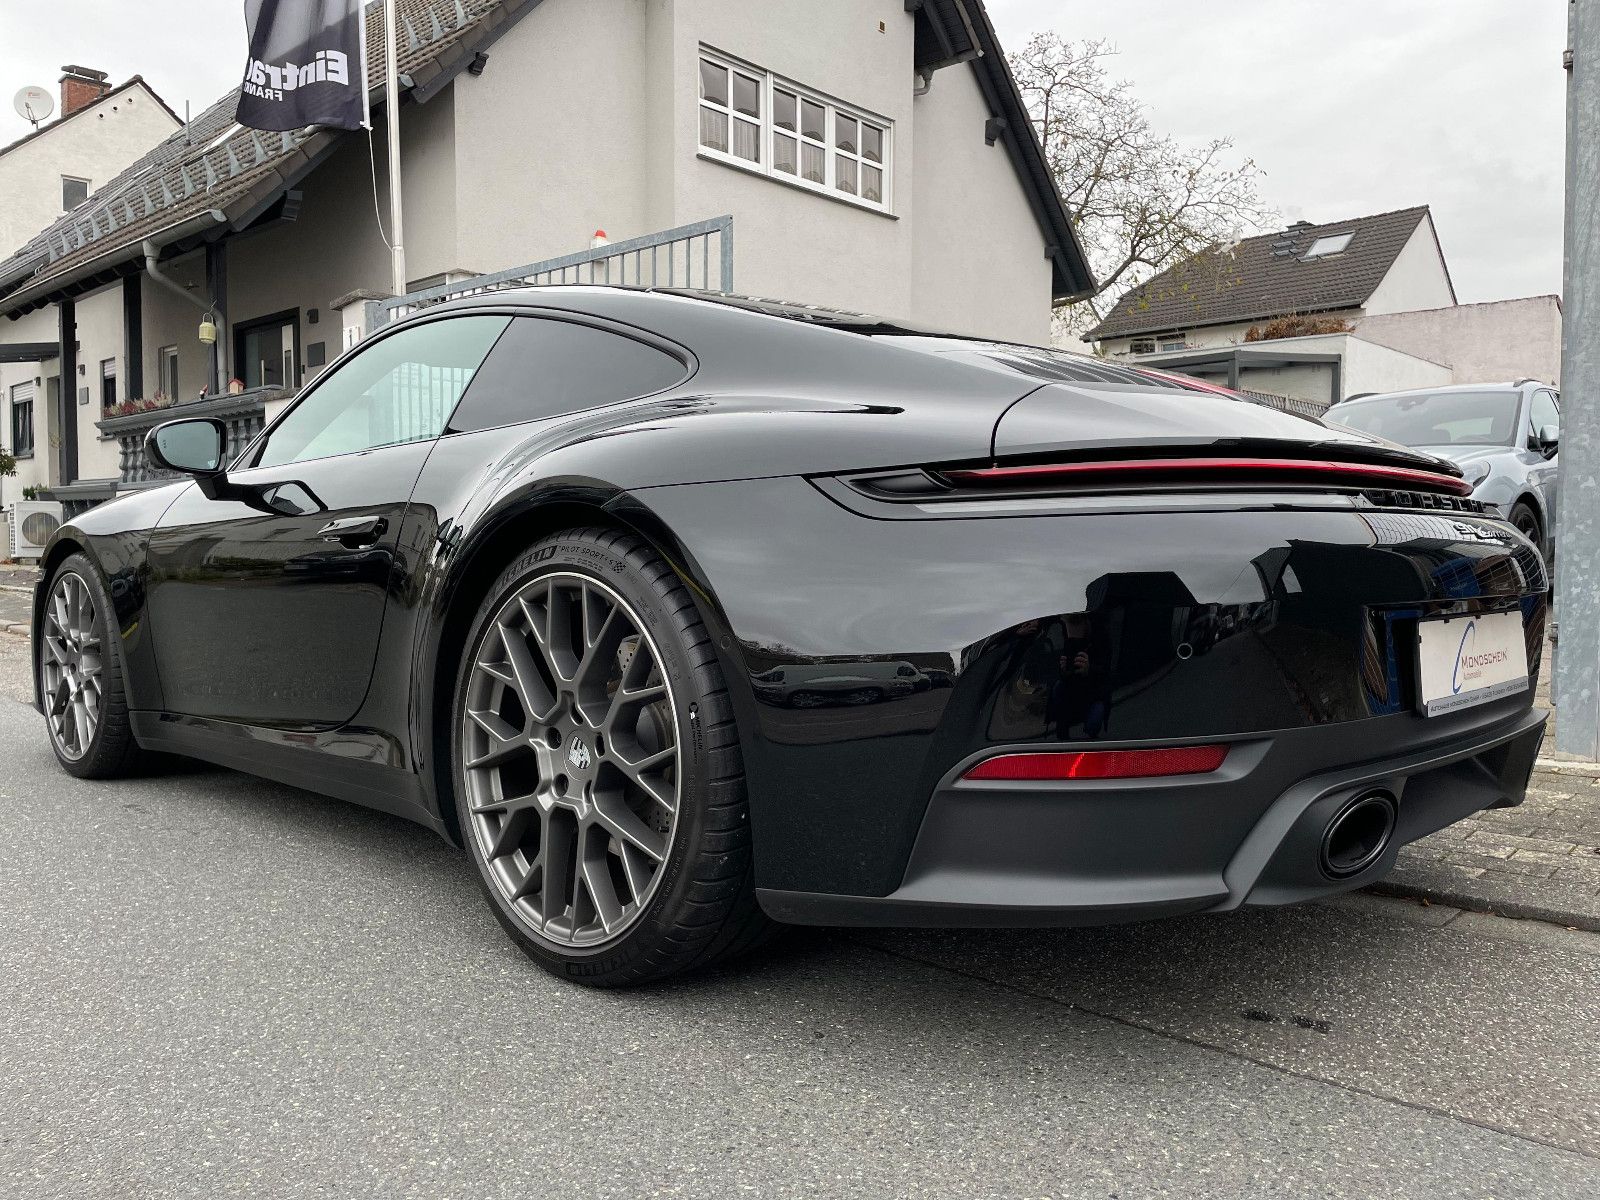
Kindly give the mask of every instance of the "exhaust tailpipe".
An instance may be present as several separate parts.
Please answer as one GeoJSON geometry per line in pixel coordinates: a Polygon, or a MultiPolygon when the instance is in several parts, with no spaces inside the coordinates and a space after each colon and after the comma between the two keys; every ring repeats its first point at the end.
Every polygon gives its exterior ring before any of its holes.
{"type": "Polygon", "coordinates": [[[1389,792],[1373,791],[1359,796],[1344,806],[1327,825],[1321,841],[1320,864],[1324,874],[1336,879],[1349,878],[1367,869],[1381,857],[1388,845],[1396,826],[1397,802],[1389,792]]]}

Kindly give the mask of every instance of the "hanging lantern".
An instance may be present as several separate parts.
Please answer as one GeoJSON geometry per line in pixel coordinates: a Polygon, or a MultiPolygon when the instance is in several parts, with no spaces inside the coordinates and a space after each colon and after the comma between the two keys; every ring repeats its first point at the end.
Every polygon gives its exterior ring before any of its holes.
{"type": "Polygon", "coordinates": [[[202,344],[211,345],[217,343],[218,331],[211,312],[206,312],[198,328],[198,339],[202,344]]]}

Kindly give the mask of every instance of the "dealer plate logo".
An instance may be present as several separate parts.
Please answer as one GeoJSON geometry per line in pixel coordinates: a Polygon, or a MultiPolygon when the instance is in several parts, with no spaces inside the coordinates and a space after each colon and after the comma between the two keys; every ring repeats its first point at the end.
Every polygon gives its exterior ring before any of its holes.
{"type": "Polygon", "coordinates": [[[1432,716],[1483,703],[1524,690],[1529,686],[1528,662],[1521,613],[1515,611],[1439,620],[1422,620],[1418,627],[1418,657],[1421,706],[1427,715],[1432,716]]]}

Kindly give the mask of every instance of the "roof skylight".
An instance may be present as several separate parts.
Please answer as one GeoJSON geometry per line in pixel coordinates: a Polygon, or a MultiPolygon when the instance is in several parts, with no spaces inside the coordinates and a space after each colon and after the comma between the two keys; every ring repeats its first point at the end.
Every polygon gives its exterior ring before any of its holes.
{"type": "Polygon", "coordinates": [[[1304,262],[1341,253],[1350,245],[1354,232],[1321,236],[1315,239],[1302,257],[1304,262]]]}

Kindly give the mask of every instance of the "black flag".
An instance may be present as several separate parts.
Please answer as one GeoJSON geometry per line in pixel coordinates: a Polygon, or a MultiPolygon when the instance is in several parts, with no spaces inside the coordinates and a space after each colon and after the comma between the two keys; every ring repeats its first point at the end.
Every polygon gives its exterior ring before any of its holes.
{"type": "Polygon", "coordinates": [[[362,0],[244,0],[250,56],[240,93],[236,117],[240,124],[263,130],[286,131],[314,125],[353,129],[363,125],[367,110],[362,11],[362,0]]]}

